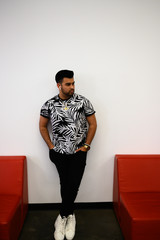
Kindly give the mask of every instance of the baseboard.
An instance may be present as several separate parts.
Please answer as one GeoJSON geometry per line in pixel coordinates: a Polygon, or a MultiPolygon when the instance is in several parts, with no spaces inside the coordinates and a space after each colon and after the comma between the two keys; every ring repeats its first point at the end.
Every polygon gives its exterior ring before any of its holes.
{"type": "MultiPolygon", "coordinates": [[[[112,209],[113,207],[113,203],[111,202],[79,202],[81,203],[76,202],[75,205],[75,209],[112,209]]],[[[58,210],[60,207],[60,203],[30,203],[29,206],[29,210],[58,210]]]]}

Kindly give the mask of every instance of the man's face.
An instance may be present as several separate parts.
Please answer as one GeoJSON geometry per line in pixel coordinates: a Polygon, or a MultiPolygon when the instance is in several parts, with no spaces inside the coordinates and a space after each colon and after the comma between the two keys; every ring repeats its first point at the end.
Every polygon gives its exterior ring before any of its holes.
{"type": "Polygon", "coordinates": [[[61,93],[65,96],[68,97],[70,97],[74,94],[75,86],[74,78],[63,78],[63,80],[61,84],[59,84],[61,93]]]}

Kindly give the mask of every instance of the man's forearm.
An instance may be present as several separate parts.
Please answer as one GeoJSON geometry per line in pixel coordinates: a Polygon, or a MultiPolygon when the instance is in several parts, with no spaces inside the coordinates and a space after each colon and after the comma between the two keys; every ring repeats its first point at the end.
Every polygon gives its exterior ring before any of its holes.
{"type": "Polygon", "coordinates": [[[96,124],[92,124],[94,125],[90,125],[88,131],[85,143],[89,145],[90,145],[95,135],[96,130],[97,126],[96,124]]]}
{"type": "Polygon", "coordinates": [[[95,114],[92,115],[87,117],[87,122],[88,120],[89,127],[86,139],[86,143],[85,141],[86,144],[90,145],[94,137],[97,127],[97,123],[96,119],[95,114]]]}
{"type": "Polygon", "coordinates": [[[48,130],[46,127],[41,127],[40,130],[40,132],[44,140],[48,146],[50,150],[51,149],[55,147],[54,146],[52,142],[51,141],[48,130]]]}

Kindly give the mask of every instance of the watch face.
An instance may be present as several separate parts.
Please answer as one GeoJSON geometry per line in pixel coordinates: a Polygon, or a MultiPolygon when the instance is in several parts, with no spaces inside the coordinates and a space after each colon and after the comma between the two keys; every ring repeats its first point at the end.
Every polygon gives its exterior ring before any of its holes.
{"type": "Polygon", "coordinates": [[[87,149],[88,149],[88,146],[86,145],[83,146],[87,149]]]}

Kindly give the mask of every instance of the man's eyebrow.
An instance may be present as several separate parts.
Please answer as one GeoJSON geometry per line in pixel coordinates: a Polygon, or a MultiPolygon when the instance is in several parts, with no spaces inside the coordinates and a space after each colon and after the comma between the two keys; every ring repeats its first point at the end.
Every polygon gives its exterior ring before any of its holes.
{"type": "Polygon", "coordinates": [[[69,83],[71,82],[67,83],[64,83],[68,85],[75,84],[75,82],[69,83]]]}

